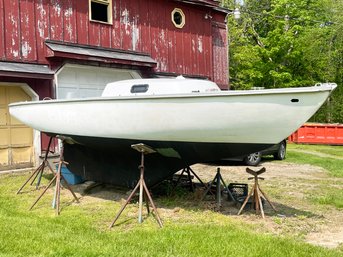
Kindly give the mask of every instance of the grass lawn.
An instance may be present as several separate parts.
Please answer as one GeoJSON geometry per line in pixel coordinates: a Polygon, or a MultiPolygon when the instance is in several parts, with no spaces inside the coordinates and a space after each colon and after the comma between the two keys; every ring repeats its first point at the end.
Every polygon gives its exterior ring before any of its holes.
{"type": "MultiPolygon", "coordinates": [[[[108,226],[123,202],[103,199],[88,201],[81,197],[80,204],[72,203],[72,197],[65,189],[61,198],[62,204],[62,214],[56,217],[51,206],[53,190],[48,190],[48,194],[44,196],[32,211],[27,210],[41,191],[27,191],[19,195],[14,194],[29,174],[20,174],[0,175],[0,256],[131,256],[269,256],[343,256],[343,247],[332,250],[308,244],[297,238],[286,237],[273,235],[259,231],[255,226],[241,220],[234,215],[226,215],[213,211],[194,208],[175,208],[181,200],[177,198],[173,199],[174,206],[170,207],[169,213],[177,212],[180,217],[177,221],[166,215],[162,216],[164,228],[160,229],[151,215],[141,224],[137,224],[137,206],[131,203],[119,220],[118,225],[109,230],[108,226]]],[[[343,176],[343,171],[340,171],[341,160],[334,159],[330,165],[318,160],[310,154],[301,153],[291,150],[297,146],[289,146],[287,161],[302,162],[311,159],[309,162],[327,169],[334,176],[343,176]]],[[[162,206],[171,200],[161,197],[154,200],[158,207],[162,206]]],[[[335,153],[325,151],[326,155],[335,153]]],[[[43,185],[48,182],[44,178],[43,185]]]]}
{"type": "Polygon", "coordinates": [[[321,167],[327,170],[334,176],[339,177],[343,177],[343,146],[338,146],[316,145],[306,145],[288,144],[287,149],[287,161],[293,162],[295,163],[310,164],[321,167]]]}
{"type": "MultiPolygon", "coordinates": [[[[343,178],[343,146],[312,145],[305,145],[289,144],[288,147],[287,157],[287,161],[304,164],[309,164],[321,167],[328,171],[333,177],[343,178]]],[[[323,181],[320,186],[322,189],[321,191],[322,193],[311,198],[312,201],[320,204],[327,205],[331,205],[341,209],[343,209],[343,191],[341,187],[337,187],[334,182],[326,183],[323,181]]]]}

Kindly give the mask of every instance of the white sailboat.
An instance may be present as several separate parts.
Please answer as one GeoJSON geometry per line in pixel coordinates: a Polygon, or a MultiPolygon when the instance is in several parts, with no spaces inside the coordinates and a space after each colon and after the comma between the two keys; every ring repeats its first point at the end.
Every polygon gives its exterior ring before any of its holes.
{"type": "Polygon", "coordinates": [[[33,128],[54,136],[62,136],[69,139],[65,147],[65,159],[70,162],[70,170],[89,179],[109,182],[114,184],[132,186],[138,178],[137,164],[131,160],[139,156],[129,147],[133,144],[144,143],[158,151],[147,159],[146,183],[154,184],[184,167],[199,162],[212,161],[246,154],[261,150],[279,142],[296,130],[314,114],[325,101],[337,85],[333,83],[317,84],[311,87],[241,91],[221,91],[215,83],[204,80],[177,78],[175,79],[141,79],[121,81],[108,84],[101,97],[93,98],[14,103],[9,106],[11,115],[33,128]]]}

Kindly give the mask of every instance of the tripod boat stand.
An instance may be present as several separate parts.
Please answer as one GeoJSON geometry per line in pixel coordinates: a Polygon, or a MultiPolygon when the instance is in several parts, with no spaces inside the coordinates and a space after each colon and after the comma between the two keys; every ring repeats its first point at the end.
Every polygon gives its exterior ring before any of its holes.
{"type": "Polygon", "coordinates": [[[163,226],[162,222],[157,211],[157,209],[154,203],[147,187],[144,178],[144,155],[148,154],[155,153],[155,150],[144,144],[140,143],[141,144],[137,144],[131,145],[131,147],[141,153],[141,163],[138,168],[139,168],[140,172],[140,178],[137,184],[127,199],[125,203],[121,208],[117,214],[115,218],[109,227],[110,228],[112,228],[114,224],[117,220],[136,192],[139,188],[139,210],[138,223],[142,223],[143,219],[142,219],[143,197],[143,193],[146,203],[146,205],[148,213],[150,213],[149,204],[146,199],[147,197],[150,202],[154,210],[156,217],[156,219],[160,227],[162,228],[163,226]]]}
{"type": "Polygon", "coordinates": [[[262,203],[261,196],[270,204],[274,211],[276,211],[275,207],[273,205],[269,200],[267,196],[261,189],[259,185],[258,180],[264,180],[264,178],[258,176],[266,171],[265,167],[263,167],[263,168],[256,172],[248,168],[246,168],[246,172],[254,176],[252,177],[247,178],[250,180],[254,179],[254,183],[253,187],[247,196],[242,205],[237,215],[241,215],[240,214],[244,208],[248,201],[251,196],[253,195],[252,200],[252,205],[256,204],[255,205],[256,214],[261,213],[262,218],[265,218],[263,207],[262,203]]]}
{"type": "Polygon", "coordinates": [[[16,193],[18,195],[31,179],[32,179],[30,185],[33,185],[34,181],[38,178],[36,185],[36,189],[38,189],[39,186],[41,181],[42,175],[44,171],[45,167],[48,167],[52,174],[54,174],[54,172],[52,168],[47,159],[50,151],[50,147],[52,142],[53,137],[50,137],[47,149],[46,150],[44,158],[40,165],[37,168],[29,177],[16,193]]]}
{"type": "Polygon", "coordinates": [[[56,215],[60,215],[60,191],[62,186],[61,184],[61,180],[64,180],[64,182],[67,188],[72,194],[77,203],[78,201],[79,203],[78,199],[68,183],[61,173],[61,169],[63,164],[68,164],[68,163],[64,161],[63,152],[64,147],[64,143],[63,141],[61,150],[59,163],[57,172],[53,178],[44,190],[35,201],[32,205],[29,210],[33,210],[32,209],[37,203],[49,188],[55,180],[55,192],[54,197],[53,206],[56,210],[56,215]]]}
{"type": "Polygon", "coordinates": [[[201,185],[205,188],[207,188],[206,186],[196,173],[192,170],[190,166],[188,166],[184,168],[183,169],[176,182],[173,188],[173,190],[175,189],[181,180],[184,174],[185,173],[186,173],[188,181],[190,185],[190,191],[193,192],[194,192],[194,183],[193,185],[191,174],[192,174],[197,178],[201,185]]]}
{"type": "Polygon", "coordinates": [[[218,166],[217,171],[217,172],[214,178],[207,188],[202,198],[202,200],[203,200],[209,191],[212,193],[210,190],[211,189],[212,185],[216,184],[216,194],[217,208],[219,209],[221,206],[221,186],[223,183],[224,188],[228,193],[230,198],[234,201],[234,199],[225,182],[224,181],[223,177],[222,177],[220,172],[220,168],[218,166]]]}

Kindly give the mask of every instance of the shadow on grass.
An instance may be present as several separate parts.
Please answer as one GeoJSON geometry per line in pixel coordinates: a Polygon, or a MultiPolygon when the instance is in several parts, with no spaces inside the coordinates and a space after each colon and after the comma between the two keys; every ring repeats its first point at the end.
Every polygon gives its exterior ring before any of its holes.
{"type": "MultiPolygon", "coordinates": [[[[205,196],[204,200],[201,200],[204,190],[197,191],[198,188],[193,192],[188,191],[188,188],[180,187],[175,187],[175,193],[169,195],[161,193],[162,189],[157,193],[156,190],[152,190],[152,197],[156,207],[165,209],[174,210],[178,208],[182,208],[186,210],[197,212],[208,211],[212,211],[231,216],[236,216],[241,206],[239,203],[228,200],[227,196],[222,195],[221,207],[219,208],[214,196],[209,194],[205,196]]],[[[132,189],[121,188],[106,184],[100,184],[90,190],[86,190],[88,193],[84,193],[85,185],[76,185],[72,187],[74,191],[84,196],[87,195],[94,197],[123,203],[127,198],[132,189]]],[[[270,206],[266,200],[264,203],[264,211],[266,216],[281,217],[281,218],[292,217],[299,217],[299,216],[308,218],[319,217],[319,216],[309,211],[298,209],[294,207],[273,201],[272,202],[277,211],[275,212],[270,206]]],[[[241,214],[254,214],[257,212],[248,203],[241,214]]],[[[130,203],[138,203],[138,193],[132,199],[130,203]]]]}
{"type": "MultiPolygon", "coordinates": [[[[208,195],[202,200],[205,189],[197,185],[195,192],[190,192],[188,186],[177,186],[171,194],[170,189],[170,185],[162,184],[158,187],[156,187],[151,190],[153,199],[157,207],[160,208],[172,210],[177,208],[181,208],[196,212],[208,211],[208,210],[231,216],[236,216],[240,208],[240,204],[230,201],[223,195],[220,209],[213,195],[208,195]]],[[[81,202],[83,196],[91,196],[93,197],[111,201],[122,202],[127,199],[132,189],[114,186],[109,184],[89,182],[86,182],[81,184],[71,186],[72,190],[81,196],[81,202]]],[[[299,209],[280,203],[272,201],[277,210],[275,213],[266,200],[264,206],[265,216],[284,217],[295,217],[300,216],[310,218],[319,216],[309,211],[299,209]]],[[[53,175],[49,173],[44,173],[43,176],[44,179],[38,190],[40,193],[47,185],[49,180],[53,179],[53,175]]],[[[36,190],[36,186],[35,182],[31,187],[29,182],[20,194],[31,193],[36,190]]],[[[241,214],[255,214],[255,210],[250,206],[248,204],[241,214]]],[[[62,200],[61,209],[63,209],[76,202],[73,199],[66,202],[62,200]]],[[[213,163],[213,166],[224,165],[232,165],[231,162],[224,161],[213,163]]],[[[131,203],[134,203],[138,202],[138,193],[132,198],[131,203]]],[[[65,194],[71,194],[67,189],[65,194]]],[[[51,187],[53,191],[54,184],[51,187]]]]}

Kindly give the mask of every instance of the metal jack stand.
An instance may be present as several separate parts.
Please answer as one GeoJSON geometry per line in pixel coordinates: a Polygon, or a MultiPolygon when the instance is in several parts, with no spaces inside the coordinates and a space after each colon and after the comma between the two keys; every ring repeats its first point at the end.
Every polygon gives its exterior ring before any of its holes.
{"type": "Polygon", "coordinates": [[[255,203],[255,206],[256,214],[261,213],[262,218],[265,218],[263,207],[262,203],[261,196],[270,204],[274,211],[276,211],[275,207],[273,205],[269,200],[267,196],[261,189],[258,182],[259,179],[264,180],[264,178],[258,176],[266,171],[265,167],[263,167],[263,168],[256,172],[248,168],[246,168],[246,172],[254,176],[247,179],[250,180],[254,179],[254,183],[253,187],[247,196],[242,205],[237,215],[241,215],[240,214],[244,208],[248,201],[251,196],[253,195],[252,201],[252,205],[253,207],[255,203]]]}
{"type": "Polygon", "coordinates": [[[50,171],[54,174],[54,172],[52,168],[47,159],[50,151],[50,147],[52,142],[53,137],[50,137],[47,149],[46,150],[44,158],[40,165],[37,168],[29,177],[25,182],[20,188],[17,192],[16,194],[19,194],[21,191],[32,178],[30,185],[33,185],[34,181],[38,178],[36,185],[36,189],[38,189],[39,186],[41,181],[42,175],[44,171],[45,167],[48,167],[50,171]]]}
{"type": "Polygon", "coordinates": [[[207,188],[206,186],[196,173],[188,166],[188,167],[183,168],[183,169],[174,186],[173,191],[179,183],[182,178],[184,173],[188,174],[187,175],[188,180],[190,184],[190,188],[191,192],[194,192],[194,186],[192,181],[191,174],[193,174],[198,180],[203,187],[207,188]]]}
{"type": "Polygon", "coordinates": [[[214,183],[216,183],[216,194],[217,208],[219,209],[221,206],[221,186],[223,183],[224,187],[224,188],[228,193],[232,201],[233,200],[234,202],[234,199],[231,193],[228,189],[228,188],[223,179],[220,172],[220,168],[218,166],[217,171],[217,172],[214,178],[208,187],[203,196],[202,199],[203,200],[211,188],[214,183]]]}
{"type": "Polygon", "coordinates": [[[64,180],[64,182],[67,188],[72,194],[77,203],[78,201],[79,203],[78,199],[68,183],[61,173],[61,169],[63,164],[68,164],[68,163],[64,161],[63,152],[63,148],[64,142],[62,145],[59,163],[57,172],[53,178],[44,190],[35,201],[32,205],[29,210],[31,210],[41,198],[49,188],[52,184],[55,180],[56,181],[55,186],[55,193],[54,197],[53,206],[56,210],[56,215],[59,215],[60,211],[60,196],[61,184],[61,180],[64,180]]]}
{"type": "Polygon", "coordinates": [[[143,194],[145,195],[144,196],[148,213],[150,213],[149,204],[146,199],[147,196],[154,210],[156,217],[158,223],[161,228],[163,227],[161,220],[158,214],[157,209],[153,201],[145,182],[144,177],[144,155],[152,153],[155,153],[155,150],[144,144],[140,143],[141,144],[137,144],[131,145],[131,147],[141,153],[141,163],[138,168],[139,168],[140,172],[140,178],[137,184],[127,199],[124,205],[123,205],[113,221],[109,227],[110,228],[112,228],[114,224],[117,220],[134,195],[138,189],[139,187],[139,211],[138,222],[142,224],[142,218],[143,198],[143,194]]]}

